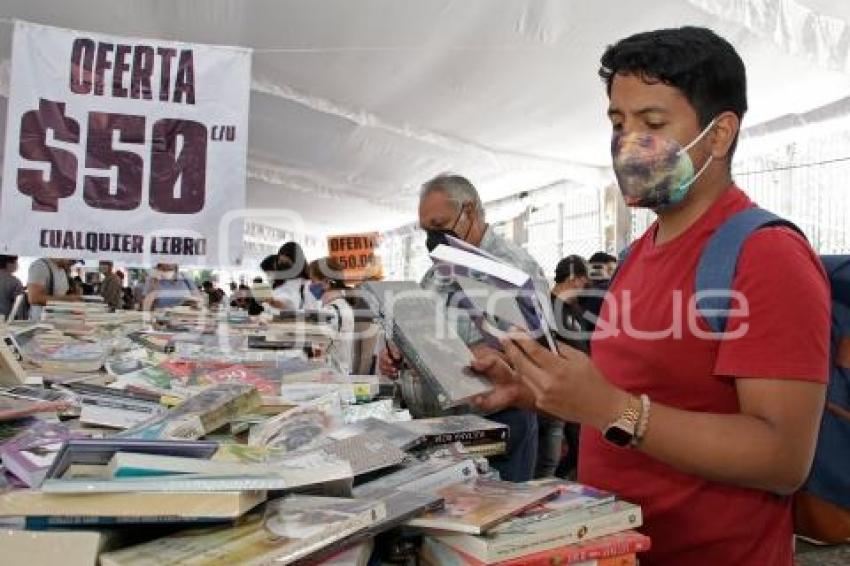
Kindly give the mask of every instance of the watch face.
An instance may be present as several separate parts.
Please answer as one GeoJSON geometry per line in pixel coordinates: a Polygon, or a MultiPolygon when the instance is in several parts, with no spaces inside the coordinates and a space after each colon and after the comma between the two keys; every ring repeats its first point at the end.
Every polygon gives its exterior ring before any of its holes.
{"type": "Polygon", "coordinates": [[[616,424],[614,424],[607,428],[604,434],[604,438],[608,441],[618,446],[624,447],[629,445],[633,437],[633,433],[623,428],[616,424]]]}

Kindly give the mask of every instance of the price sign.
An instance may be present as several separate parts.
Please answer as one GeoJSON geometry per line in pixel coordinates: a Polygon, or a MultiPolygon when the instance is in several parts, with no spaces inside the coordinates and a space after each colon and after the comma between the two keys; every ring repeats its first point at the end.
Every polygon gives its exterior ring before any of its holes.
{"type": "Polygon", "coordinates": [[[379,241],[379,236],[377,232],[370,233],[328,237],[329,255],[338,261],[343,268],[346,279],[357,279],[380,278],[382,274],[382,269],[379,256],[375,254],[379,241]]]}
{"type": "Polygon", "coordinates": [[[228,238],[230,258],[238,257],[242,239],[230,237],[241,229],[221,234],[220,221],[226,212],[244,207],[247,131],[250,83],[250,50],[152,40],[114,37],[17,22],[15,27],[11,81],[0,208],[0,248],[5,252],[30,256],[111,258],[138,262],[171,261],[192,264],[218,263],[219,238],[228,238]]]}

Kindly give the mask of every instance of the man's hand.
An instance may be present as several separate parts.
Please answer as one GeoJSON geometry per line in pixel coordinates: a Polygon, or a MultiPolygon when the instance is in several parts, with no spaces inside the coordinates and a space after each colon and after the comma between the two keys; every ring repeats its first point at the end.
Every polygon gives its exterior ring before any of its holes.
{"type": "MultiPolygon", "coordinates": [[[[506,357],[512,369],[513,389],[522,406],[530,400],[530,405],[535,409],[566,421],[582,423],[603,429],[628,405],[629,395],[609,383],[584,353],[565,345],[559,344],[559,353],[555,354],[525,334],[515,334],[503,343],[506,357]]],[[[494,370],[491,366],[485,374],[499,374],[501,382],[505,382],[505,369],[494,370]]]]}
{"type": "Polygon", "coordinates": [[[378,364],[381,374],[391,379],[398,379],[399,370],[398,366],[401,359],[401,353],[396,347],[389,343],[386,348],[381,351],[378,357],[378,364]]]}
{"type": "Polygon", "coordinates": [[[472,404],[486,413],[496,412],[511,407],[533,410],[536,408],[533,394],[511,367],[501,353],[487,349],[476,353],[476,358],[473,362],[472,369],[476,372],[485,376],[491,380],[493,387],[492,392],[476,397],[472,404]]]}

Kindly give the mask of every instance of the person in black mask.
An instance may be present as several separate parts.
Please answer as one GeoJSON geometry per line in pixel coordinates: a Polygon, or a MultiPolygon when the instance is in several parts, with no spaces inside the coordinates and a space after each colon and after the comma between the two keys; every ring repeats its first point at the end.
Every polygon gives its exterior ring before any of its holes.
{"type": "Polygon", "coordinates": [[[590,292],[582,294],[579,300],[580,307],[587,315],[584,320],[589,321],[589,326],[585,329],[592,333],[595,328],[596,320],[600,313],[604,298],[617,265],[617,258],[605,252],[601,251],[592,255],[589,260],[590,267],[588,274],[589,282],[586,289],[590,292]]]}
{"type": "MultiPolygon", "coordinates": [[[[425,244],[429,251],[446,242],[447,235],[454,236],[495,256],[527,273],[548,292],[548,285],[541,267],[524,249],[502,238],[486,223],[484,209],[478,192],[469,180],[460,175],[439,175],[424,184],[420,192],[419,225],[426,233],[425,244]]],[[[509,425],[510,436],[506,456],[491,459],[491,463],[504,480],[522,482],[533,478],[538,444],[536,415],[527,411],[510,409],[492,414],[487,418],[509,425]]],[[[414,417],[432,417],[442,414],[432,394],[417,387],[415,380],[410,379],[403,373],[400,380],[403,396],[414,417]]],[[[398,350],[391,345],[379,355],[379,367],[382,374],[393,378],[398,377],[402,359],[398,350]]],[[[474,352],[484,348],[483,339],[471,321],[459,315],[457,333],[474,352]]],[[[448,298],[453,289],[453,281],[443,279],[432,267],[420,281],[423,288],[436,290],[448,298]]]]}
{"type": "MultiPolygon", "coordinates": [[[[439,245],[448,243],[447,236],[451,236],[468,242],[478,216],[473,217],[469,217],[467,230],[464,236],[459,235],[455,230],[464,214],[466,205],[473,205],[466,208],[467,212],[471,207],[474,211],[474,203],[470,202],[460,204],[459,210],[450,227],[446,228],[439,212],[435,216],[431,214],[430,219],[432,223],[430,227],[425,228],[426,232],[426,248],[430,253],[439,245]]],[[[431,199],[429,210],[435,208],[440,209],[444,208],[445,203],[443,199],[431,199]]],[[[483,223],[483,215],[481,215],[481,219],[483,223]]],[[[481,238],[474,238],[480,241],[481,238]]],[[[420,209],[420,218],[422,213],[420,209]]]]}

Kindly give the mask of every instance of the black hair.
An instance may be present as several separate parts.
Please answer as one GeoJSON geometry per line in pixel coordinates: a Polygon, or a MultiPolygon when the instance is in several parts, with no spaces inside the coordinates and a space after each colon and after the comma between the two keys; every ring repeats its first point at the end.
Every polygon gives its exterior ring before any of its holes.
{"type": "Polygon", "coordinates": [[[602,251],[600,251],[593,254],[589,259],[589,263],[594,264],[600,264],[615,263],[618,261],[617,257],[602,251]]]}
{"type": "Polygon", "coordinates": [[[268,255],[261,261],[260,266],[261,271],[267,273],[272,272],[277,270],[277,256],[273,255],[268,255]]]}
{"type": "Polygon", "coordinates": [[[306,257],[301,247],[297,242],[289,241],[282,245],[279,249],[278,256],[282,256],[288,259],[290,266],[278,264],[278,270],[287,272],[286,279],[300,278],[305,279],[309,278],[307,267],[306,257]]]}
{"type": "Polygon", "coordinates": [[[10,265],[18,260],[18,256],[12,255],[0,255],[0,269],[6,269],[10,265]]]}
{"type": "Polygon", "coordinates": [[[586,261],[580,256],[576,255],[572,255],[564,258],[559,261],[555,269],[555,283],[561,283],[569,279],[589,276],[586,261]]]}
{"type": "MultiPolygon", "coordinates": [[[[609,97],[614,77],[618,74],[633,74],[648,82],[659,81],[680,90],[696,112],[701,128],[705,128],[716,116],[725,111],[732,112],[742,119],[747,110],[746,73],[743,61],[730,43],[707,28],[686,26],[640,33],[628,37],[607,48],[600,60],[599,76],[605,81],[609,97]]],[[[730,148],[730,156],[734,153],[738,135],[730,148]]]]}

